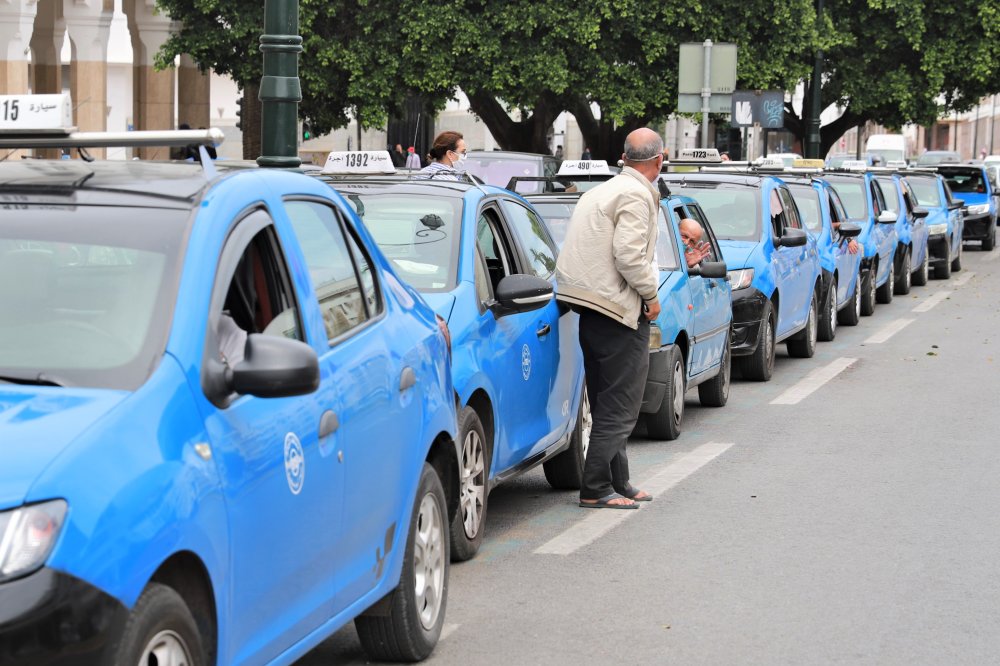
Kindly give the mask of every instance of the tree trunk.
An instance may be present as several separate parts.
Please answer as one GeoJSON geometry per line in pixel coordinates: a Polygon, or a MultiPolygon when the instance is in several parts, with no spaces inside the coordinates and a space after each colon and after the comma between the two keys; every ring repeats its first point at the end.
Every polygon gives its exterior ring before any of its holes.
{"type": "Polygon", "coordinates": [[[547,134],[560,110],[553,100],[539,99],[530,115],[520,121],[514,121],[498,100],[490,94],[481,91],[468,94],[471,110],[485,123],[491,134],[503,150],[550,154],[547,134]]]}
{"type": "Polygon", "coordinates": [[[243,158],[247,160],[254,160],[261,155],[261,131],[262,107],[259,97],[259,83],[247,83],[243,86],[239,112],[242,135],[243,158]]]}
{"type": "Polygon", "coordinates": [[[573,114],[583,135],[585,147],[589,148],[593,159],[605,159],[609,165],[616,165],[622,156],[626,136],[632,131],[647,124],[634,117],[615,127],[609,120],[595,118],[589,101],[582,97],[571,100],[568,111],[573,114]]]}

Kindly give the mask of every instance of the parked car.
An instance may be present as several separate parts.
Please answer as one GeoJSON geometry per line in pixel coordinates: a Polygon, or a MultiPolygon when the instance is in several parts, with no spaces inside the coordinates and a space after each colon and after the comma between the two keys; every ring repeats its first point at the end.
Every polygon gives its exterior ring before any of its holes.
{"type": "Polygon", "coordinates": [[[729,172],[719,171],[715,173],[668,173],[661,176],[673,192],[695,199],[711,223],[727,266],[732,291],[733,315],[732,354],[747,379],[768,381],[773,375],[775,344],[785,341],[790,356],[813,357],[818,333],[819,305],[822,299],[821,266],[816,242],[803,228],[797,207],[785,183],[775,175],[736,170],[729,172]]]}
{"type": "Polygon", "coordinates": [[[830,184],[819,178],[796,177],[789,175],[782,178],[787,184],[801,216],[803,226],[816,242],[822,270],[822,296],[818,326],[818,340],[831,341],[835,338],[837,326],[840,322],[852,326],[858,323],[860,312],[861,252],[850,253],[848,246],[850,239],[859,237],[861,230],[860,226],[850,223],[840,198],[830,184]]]}
{"type": "Polygon", "coordinates": [[[936,166],[942,164],[958,164],[962,161],[959,153],[952,151],[926,151],[917,158],[915,166],[920,167],[936,166]]]}
{"type": "Polygon", "coordinates": [[[416,660],[429,655],[440,635],[447,606],[449,566],[448,521],[459,501],[456,417],[445,329],[415,290],[401,282],[351,208],[330,188],[298,172],[179,163],[18,160],[0,164],[0,193],[19,202],[0,211],[0,310],[18,315],[0,317],[0,599],[0,664],[291,663],[354,618],[362,645],[373,659],[416,660]]]}
{"type": "Polygon", "coordinates": [[[920,206],[929,211],[926,221],[928,232],[928,249],[930,257],[930,263],[936,279],[949,279],[952,273],[961,270],[962,244],[964,221],[962,210],[964,200],[954,199],[944,177],[938,173],[925,171],[910,171],[905,174],[905,179],[920,206]]]}
{"type": "Polygon", "coordinates": [[[894,259],[895,277],[895,294],[904,295],[909,293],[911,284],[922,286],[927,284],[929,270],[928,233],[925,219],[928,214],[927,209],[920,207],[905,180],[899,173],[882,172],[876,175],[875,181],[882,192],[887,209],[897,214],[896,231],[898,244],[894,259]]]}
{"type": "Polygon", "coordinates": [[[579,489],[589,439],[590,413],[584,382],[582,354],[578,342],[578,315],[558,304],[553,297],[557,248],[537,212],[520,196],[498,187],[443,180],[407,180],[346,174],[319,176],[347,198],[400,275],[446,320],[452,334],[452,369],[459,408],[460,472],[460,508],[451,522],[452,558],[462,561],[473,557],[480,547],[486,523],[489,492],[501,482],[541,465],[552,488],[579,489]]]}
{"type": "Polygon", "coordinates": [[[937,167],[936,171],[944,177],[950,191],[962,197],[964,204],[962,211],[964,217],[962,240],[979,240],[983,251],[991,251],[996,245],[998,200],[1000,196],[986,166],[947,165],[937,167]]]}
{"type": "MultiPolygon", "coordinates": [[[[484,183],[504,188],[513,177],[546,177],[555,175],[559,167],[559,161],[550,155],[508,151],[489,151],[476,150],[468,151],[465,163],[467,172],[481,179],[484,183]]],[[[525,193],[539,191],[538,189],[528,187],[519,191],[525,193]]]]}

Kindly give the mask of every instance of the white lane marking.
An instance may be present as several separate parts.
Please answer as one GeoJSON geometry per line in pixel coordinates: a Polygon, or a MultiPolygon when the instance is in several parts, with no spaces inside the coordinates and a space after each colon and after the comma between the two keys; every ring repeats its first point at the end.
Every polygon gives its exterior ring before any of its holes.
{"type": "Polygon", "coordinates": [[[975,275],[975,272],[970,271],[965,273],[957,279],[952,282],[953,286],[961,287],[968,283],[975,275]]]}
{"type": "Polygon", "coordinates": [[[854,358],[841,358],[835,360],[829,364],[814,370],[793,386],[771,401],[771,405],[793,405],[798,403],[820,388],[858,360],[854,358]]]}
{"type": "Polygon", "coordinates": [[[912,309],[912,312],[919,313],[927,312],[941,302],[951,295],[952,292],[948,290],[941,290],[928,297],[927,299],[912,309]]]}
{"type": "Polygon", "coordinates": [[[988,262],[996,260],[1000,255],[1000,249],[995,249],[990,252],[982,255],[981,260],[984,262],[988,262]]]}
{"type": "MultiPolygon", "coordinates": [[[[569,555],[594,542],[628,519],[642,513],[648,505],[642,504],[639,510],[581,509],[579,510],[592,512],[558,535],[535,550],[534,554],[569,555]]],[[[680,458],[662,467],[653,477],[638,486],[658,498],[702,467],[727,451],[735,444],[710,442],[699,447],[680,458]]]]}
{"type": "Polygon", "coordinates": [[[864,344],[878,344],[886,342],[894,335],[903,329],[914,321],[913,319],[900,319],[888,323],[876,333],[866,339],[864,344]]]}
{"type": "Polygon", "coordinates": [[[460,624],[454,623],[445,623],[442,628],[442,630],[438,640],[440,642],[445,640],[457,630],[460,626],[460,624]]]}

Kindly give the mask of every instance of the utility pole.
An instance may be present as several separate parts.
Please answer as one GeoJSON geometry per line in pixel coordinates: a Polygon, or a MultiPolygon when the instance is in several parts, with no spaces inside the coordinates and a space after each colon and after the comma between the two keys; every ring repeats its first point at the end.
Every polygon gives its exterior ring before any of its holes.
{"type": "Polygon", "coordinates": [[[703,86],[701,91],[702,107],[701,148],[709,148],[709,140],[708,133],[710,108],[711,88],[711,54],[713,43],[711,39],[706,39],[703,43],[704,50],[703,69],[703,86]]]}
{"type": "MultiPolygon", "coordinates": [[[[821,147],[821,94],[823,63],[823,53],[821,49],[817,49],[814,58],[814,65],[811,82],[811,101],[807,131],[806,158],[819,159],[823,157],[820,153],[821,147]]],[[[821,32],[823,13],[823,0],[817,0],[817,30],[821,32]]]]}
{"type": "Polygon", "coordinates": [[[298,0],[265,0],[265,17],[264,32],[260,38],[260,49],[263,54],[263,72],[259,96],[262,103],[262,155],[257,158],[258,166],[293,168],[300,166],[301,160],[297,153],[298,129],[297,107],[302,98],[301,87],[298,75],[298,55],[303,51],[302,38],[298,33],[298,0]]]}

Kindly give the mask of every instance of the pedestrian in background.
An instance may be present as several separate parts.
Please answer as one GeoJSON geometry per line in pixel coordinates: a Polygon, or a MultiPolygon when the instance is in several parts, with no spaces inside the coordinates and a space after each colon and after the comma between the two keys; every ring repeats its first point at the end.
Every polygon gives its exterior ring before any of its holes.
{"type": "Polygon", "coordinates": [[[467,151],[463,135],[455,131],[443,131],[435,138],[429,153],[432,162],[420,171],[421,175],[438,180],[459,180],[457,167],[461,166],[465,159],[467,151]]]}
{"type": "Polygon", "coordinates": [[[581,155],[581,160],[588,160],[592,159],[591,154],[589,147],[585,147],[582,154],[581,155]]]}
{"type": "Polygon", "coordinates": [[[587,390],[591,408],[592,428],[580,494],[580,506],[590,508],[637,509],[636,501],[650,501],[652,496],[631,486],[625,444],[638,419],[649,363],[650,322],[661,313],[657,295],[659,273],[654,258],[658,232],[659,192],[655,186],[663,161],[663,143],[655,131],[642,127],[626,137],[622,173],[581,195],[568,227],[569,231],[557,262],[558,299],[579,313],[579,340],[583,352],[587,390]]]}
{"type": "Polygon", "coordinates": [[[404,167],[407,159],[403,152],[401,144],[397,143],[394,148],[390,150],[390,156],[394,166],[397,168],[404,167]]]}
{"type": "Polygon", "coordinates": [[[558,145],[554,154],[554,156],[557,160],[561,162],[564,157],[564,153],[562,145],[558,145]]]}
{"type": "Polygon", "coordinates": [[[419,157],[416,153],[414,146],[410,146],[407,150],[408,154],[406,158],[405,167],[413,169],[420,169],[422,165],[419,157]]]}

